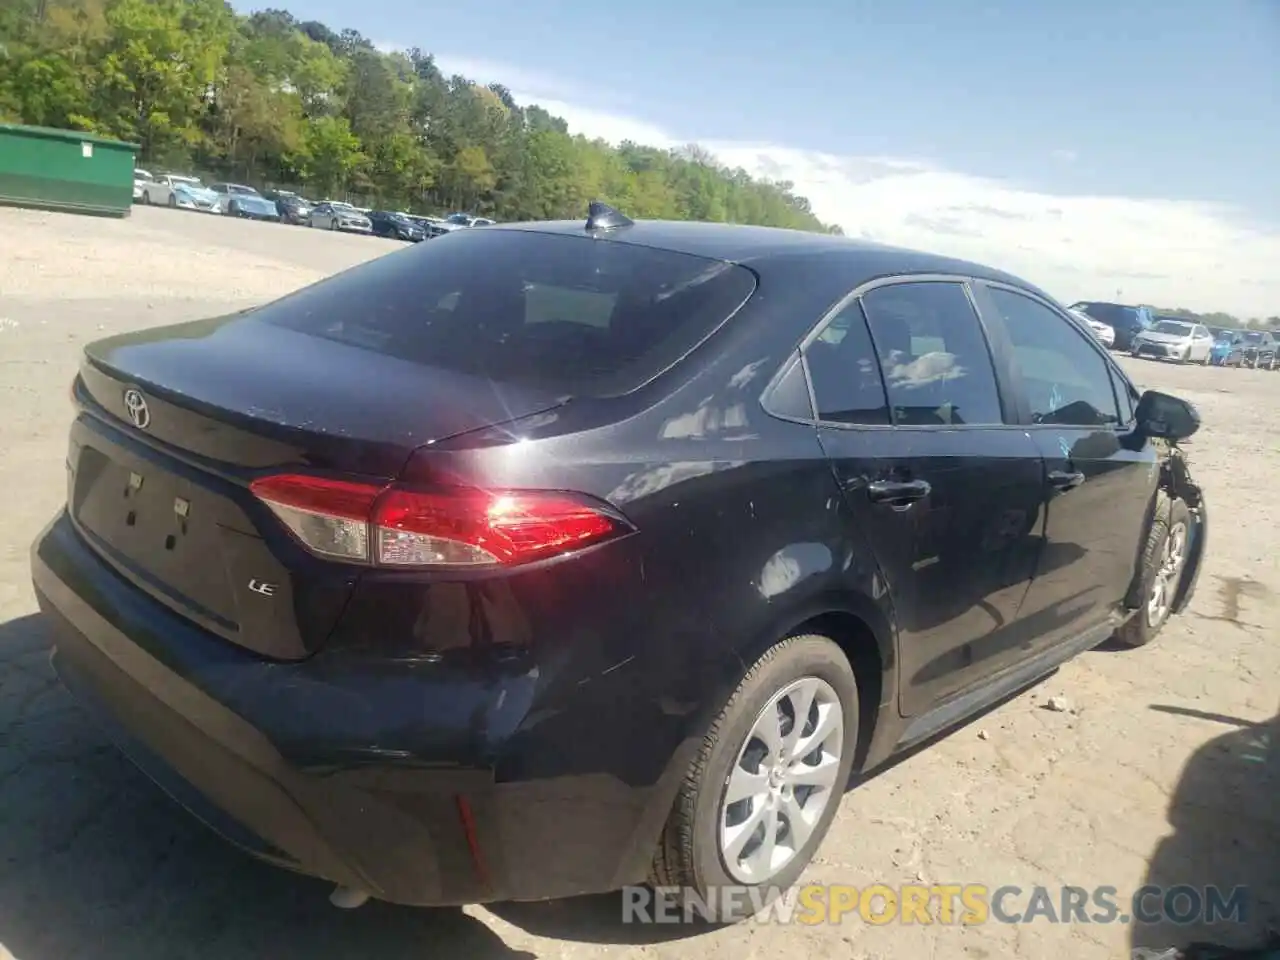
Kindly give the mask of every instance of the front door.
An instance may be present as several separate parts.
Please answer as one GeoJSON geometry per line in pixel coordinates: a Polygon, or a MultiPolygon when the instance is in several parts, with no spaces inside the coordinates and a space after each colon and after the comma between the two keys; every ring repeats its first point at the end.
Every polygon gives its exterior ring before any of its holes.
{"type": "Polygon", "coordinates": [[[1041,558],[1022,610],[1023,625],[1039,650],[1067,641],[1104,622],[1125,597],[1133,575],[1148,508],[1158,483],[1158,464],[1154,448],[1135,434],[1130,397],[1117,395],[1112,363],[1101,348],[1049,305],[1024,292],[994,285],[976,286],[979,305],[996,313],[1011,343],[1016,378],[1021,382],[1027,431],[1044,458],[1046,527],[1041,558]]]}
{"type": "Polygon", "coordinates": [[[1024,655],[1025,639],[1014,625],[1033,572],[1042,525],[1043,471],[1039,450],[1023,430],[1006,428],[990,355],[978,318],[961,281],[895,281],[874,287],[847,305],[805,351],[820,422],[819,436],[849,506],[855,534],[867,539],[881,568],[897,619],[901,710],[911,717],[1003,670],[1024,655]]]}

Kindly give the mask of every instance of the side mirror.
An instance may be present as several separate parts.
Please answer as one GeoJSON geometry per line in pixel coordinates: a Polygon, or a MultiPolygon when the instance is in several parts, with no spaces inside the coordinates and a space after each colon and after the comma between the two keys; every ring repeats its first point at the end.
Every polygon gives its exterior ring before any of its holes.
{"type": "Polygon", "coordinates": [[[1140,430],[1147,435],[1174,441],[1186,440],[1197,432],[1201,424],[1200,415],[1192,404],[1180,398],[1149,389],[1141,395],[1136,411],[1136,418],[1140,430]]]}

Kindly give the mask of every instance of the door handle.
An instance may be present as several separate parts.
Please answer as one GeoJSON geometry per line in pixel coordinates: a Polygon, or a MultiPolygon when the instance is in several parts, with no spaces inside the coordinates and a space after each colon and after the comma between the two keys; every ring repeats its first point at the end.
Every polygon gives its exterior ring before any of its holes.
{"type": "Polygon", "coordinates": [[[1086,481],[1085,475],[1078,471],[1051,471],[1048,475],[1049,484],[1061,492],[1067,492],[1075,489],[1086,481]]]}
{"type": "Polygon", "coordinates": [[[932,487],[927,481],[921,480],[899,481],[879,480],[868,483],[866,487],[868,499],[876,503],[887,503],[893,506],[905,506],[929,496],[932,487]]]}

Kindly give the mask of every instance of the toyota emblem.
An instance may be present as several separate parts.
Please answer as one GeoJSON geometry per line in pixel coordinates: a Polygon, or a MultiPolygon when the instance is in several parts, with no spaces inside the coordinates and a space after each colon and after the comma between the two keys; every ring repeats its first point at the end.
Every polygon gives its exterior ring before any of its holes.
{"type": "Polygon", "coordinates": [[[147,402],[139,390],[132,388],[125,391],[123,399],[126,412],[133,425],[139,429],[146,429],[150,422],[150,412],[147,402]]]}

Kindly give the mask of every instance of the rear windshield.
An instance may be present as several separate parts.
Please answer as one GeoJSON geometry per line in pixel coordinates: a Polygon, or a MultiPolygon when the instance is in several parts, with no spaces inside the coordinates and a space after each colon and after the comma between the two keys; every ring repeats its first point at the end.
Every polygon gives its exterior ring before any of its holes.
{"type": "Polygon", "coordinates": [[[386,355],[505,383],[526,383],[571,396],[610,396],[631,392],[674,364],[730,317],[755,290],[755,274],[741,266],[670,251],[587,237],[499,229],[456,232],[359,266],[261,308],[257,314],[263,321],[386,355]]]}

